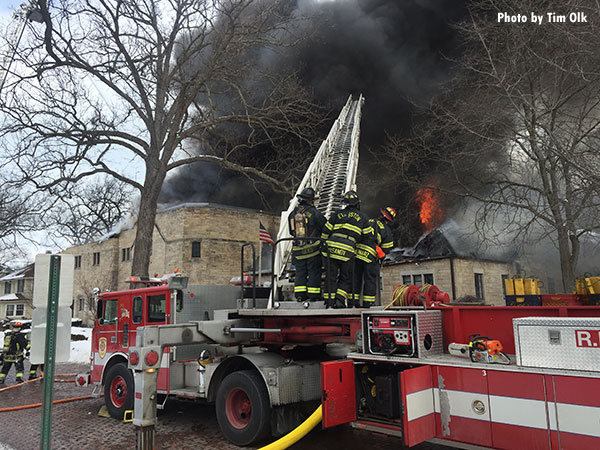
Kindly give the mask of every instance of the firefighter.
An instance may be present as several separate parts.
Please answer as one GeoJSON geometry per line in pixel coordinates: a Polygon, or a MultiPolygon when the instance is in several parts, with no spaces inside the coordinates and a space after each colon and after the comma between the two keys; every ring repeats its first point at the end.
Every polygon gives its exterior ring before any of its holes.
{"type": "Polygon", "coordinates": [[[376,219],[370,219],[370,224],[374,230],[373,235],[357,244],[356,255],[353,300],[354,304],[358,306],[360,299],[361,286],[362,286],[363,296],[362,307],[367,308],[375,304],[377,287],[377,280],[379,276],[380,266],[385,256],[389,253],[393,246],[393,236],[388,224],[392,222],[396,216],[396,212],[394,208],[388,206],[380,210],[380,216],[376,219]]]}
{"type": "MultiPolygon", "coordinates": [[[[342,308],[346,306],[346,302],[352,290],[353,279],[352,277],[355,253],[357,243],[369,238],[374,232],[373,228],[369,223],[369,218],[360,211],[360,201],[356,191],[349,191],[344,194],[342,202],[346,207],[334,213],[325,226],[321,237],[325,240],[327,245],[322,251],[326,272],[324,299],[327,307],[342,308]]],[[[353,299],[349,299],[348,306],[359,306],[354,304],[353,299]]]]}
{"type": "Polygon", "coordinates": [[[289,231],[293,237],[310,238],[314,236],[315,240],[300,240],[294,241],[292,252],[292,262],[295,267],[295,283],[294,290],[295,298],[299,302],[320,300],[321,294],[321,275],[320,236],[327,219],[314,207],[315,192],[313,188],[307,187],[298,194],[299,204],[291,213],[288,218],[289,231]]]}
{"type": "Polygon", "coordinates": [[[29,350],[30,346],[26,337],[20,332],[22,328],[22,323],[17,321],[12,323],[10,332],[5,336],[2,356],[3,364],[0,373],[0,384],[3,384],[8,373],[12,365],[15,364],[16,374],[16,382],[20,383],[24,381],[23,377],[24,367],[23,361],[25,351],[25,356],[29,356],[29,350]]]}

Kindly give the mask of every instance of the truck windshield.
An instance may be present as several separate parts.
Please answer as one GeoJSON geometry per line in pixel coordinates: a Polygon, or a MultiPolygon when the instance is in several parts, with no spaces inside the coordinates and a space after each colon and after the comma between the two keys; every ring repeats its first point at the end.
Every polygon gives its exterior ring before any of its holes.
{"type": "Polygon", "coordinates": [[[117,317],[118,311],[117,299],[110,299],[105,301],[105,305],[103,320],[104,318],[104,323],[113,323],[117,317]]]}
{"type": "Polygon", "coordinates": [[[165,322],[166,304],[166,298],[165,294],[158,295],[148,296],[148,322],[165,322]]]}

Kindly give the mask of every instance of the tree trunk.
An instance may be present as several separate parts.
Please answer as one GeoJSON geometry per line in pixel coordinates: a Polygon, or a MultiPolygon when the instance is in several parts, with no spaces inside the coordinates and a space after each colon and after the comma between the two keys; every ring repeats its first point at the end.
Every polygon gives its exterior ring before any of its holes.
{"type": "Polygon", "coordinates": [[[560,262],[563,286],[563,292],[573,292],[575,288],[575,270],[570,249],[568,233],[566,229],[563,228],[558,230],[558,245],[560,258],[560,262]]]}
{"type": "Polygon", "coordinates": [[[154,176],[147,173],[144,188],[141,194],[141,199],[137,222],[137,227],[135,240],[131,274],[133,276],[149,276],[149,266],[152,247],[152,242],[153,230],[155,225],[157,202],[165,176],[161,171],[156,171],[154,176]]]}

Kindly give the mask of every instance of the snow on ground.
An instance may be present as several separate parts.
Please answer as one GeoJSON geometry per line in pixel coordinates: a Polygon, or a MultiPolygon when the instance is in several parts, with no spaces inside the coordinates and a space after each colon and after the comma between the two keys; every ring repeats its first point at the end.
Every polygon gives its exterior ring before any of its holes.
{"type": "Polygon", "coordinates": [[[71,335],[81,335],[86,337],[86,340],[81,340],[71,341],[71,348],[69,362],[78,363],[90,363],[91,343],[91,338],[92,328],[72,327],[71,330],[71,335]]]}

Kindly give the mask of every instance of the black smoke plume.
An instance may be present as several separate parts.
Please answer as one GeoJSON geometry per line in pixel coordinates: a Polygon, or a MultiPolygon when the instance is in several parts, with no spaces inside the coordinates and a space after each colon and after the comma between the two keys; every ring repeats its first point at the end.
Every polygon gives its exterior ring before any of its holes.
{"type": "MultiPolygon", "coordinates": [[[[302,84],[313,92],[315,102],[332,110],[331,122],[324,126],[322,133],[323,139],[327,134],[330,126],[350,94],[365,96],[361,127],[359,180],[372,180],[377,171],[371,158],[371,152],[376,154],[386,134],[401,134],[408,129],[412,110],[411,102],[421,103],[435,93],[439,84],[449,78],[450,66],[445,56],[452,56],[456,46],[456,35],[450,24],[463,16],[465,10],[463,2],[451,0],[346,0],[332,1],[298,0],[289,13],[310,17],[306,24],[310,37],[299,44],[269,57],[265,63],[294,70],[299,73],[302,84]]],[[[259,209],[281,210],[287,207],[287,198],[273,195],[265,186],[262,197],[256,194],[249,181],[242,176],[221,170],[213,164],[197,164],[178,171],[167,179],[160,201],[166,203],[205,201],[259,209]]],[[[402,201],[389,187],[373,188],[371,183],[364,183],[370,188],[362,189],[359,181],[359,193],[363,200],[363,209],[372,214],[385,203],[396,204],[402,201]]],[[[306,161],[298,161],[299,166],[306,161]]]]}

